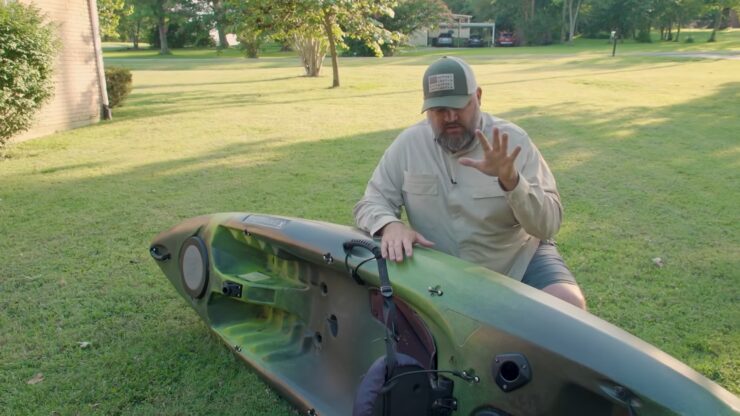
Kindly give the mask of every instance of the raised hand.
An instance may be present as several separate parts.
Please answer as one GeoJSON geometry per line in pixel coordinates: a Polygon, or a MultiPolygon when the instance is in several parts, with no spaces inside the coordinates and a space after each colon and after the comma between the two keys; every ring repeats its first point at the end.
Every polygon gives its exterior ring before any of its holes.
{"type": "Polygon", "coordinates": [[[493,132],[493,139],[491,144],[480,130],[476,130],[475,134],[483,149],[484,154],[484,158],[480,160],[469,158],[460,158],[459,162],[465,166],[472,167],[487,175],[498,177],[501,185],[507,191],[512,190],[518,184],[519,176],[514,163],[521,150],[520,146],[515,147],[512,152],[508,155],[508,136],[506,133],[500,134],[499,129],[494,127],[493,132]]]}

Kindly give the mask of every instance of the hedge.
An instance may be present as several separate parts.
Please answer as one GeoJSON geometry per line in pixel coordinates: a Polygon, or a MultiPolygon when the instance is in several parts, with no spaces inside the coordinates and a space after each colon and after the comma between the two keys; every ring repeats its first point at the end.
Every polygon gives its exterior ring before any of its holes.
{"type": "Polygon", "coordinates": [[[31,126],[35,112],[53,95],[54,87],[52,78],[54,57],[59,46],[52,25],[44,22],[45,17],[35,6],[13,3],[6,5],[2,2],[0,6],[0,147],[4,146],[8,139],[17,133],[28,130],[31,126]]]}
{"type": "Polygon", "coordinates": [[[132,87],[132,76],[129,70],[121,67],[106,67],[105,72],[106,86],[110,108],[116,107],[122,104],[125,99],[131,91],[132,87]]]}

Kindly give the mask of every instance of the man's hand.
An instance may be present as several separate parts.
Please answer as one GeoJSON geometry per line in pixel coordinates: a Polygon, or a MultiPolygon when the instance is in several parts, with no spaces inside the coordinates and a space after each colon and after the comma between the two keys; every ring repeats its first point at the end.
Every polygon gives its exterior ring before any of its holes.
{"type": "Polygon", "coordinates": [[[498,177],[500,184],[504,190],[509,191],[515,188],[518,183],[519,175],[514,165],[514,161],[521,151],[521,147],[518,146],[508,155],[508,135],[504,132],[501,136],[498,128],[494,128],[492,144],[489,144],[485,136],[480,130],[476,130],[476,135],[484,151],[484,158],[481,160],[476,160],[469,158],[461,158],[459,161],[462,165],[472,167],[477,169],[486,175],[498,177]]]}
{"type": "Polygon", "coordinates": [[[391,261],[402,262],[404,258],[404,253],[407,257],[411,257],[413,253],[413,244],[417,243],[426,247],[430,247],[435,244],[428,240],[422,235],[400,222],[391,222],[382,228],[381,253],[383,257],[391,261]]]}

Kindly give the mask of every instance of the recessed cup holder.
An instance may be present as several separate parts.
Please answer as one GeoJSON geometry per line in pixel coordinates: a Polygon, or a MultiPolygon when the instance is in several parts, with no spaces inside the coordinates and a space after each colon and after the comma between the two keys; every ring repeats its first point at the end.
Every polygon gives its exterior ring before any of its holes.
{"type": "Polygon", "coordinates": [[[519,353],[508,353],[495,356],[492,371],[496,383],[502,391],[509,392],[517,389],[527,384],[532,379],[532,370],[525,356],[519,353]]]}

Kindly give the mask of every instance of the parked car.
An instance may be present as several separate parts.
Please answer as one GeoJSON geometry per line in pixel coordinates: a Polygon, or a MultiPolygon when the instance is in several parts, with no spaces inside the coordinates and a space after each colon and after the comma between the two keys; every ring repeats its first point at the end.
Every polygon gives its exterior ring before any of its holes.
{"type": "Polygon", "coordinates": [[[480,35],[471,35],[469,39],[467,41],[467,46],[470,47],[480,47],[484,46],[484,42],[480,35]]]}
{"type": "Polygon", "coordinates": [[[516,36],[511,32],[500,32],[496,42],[500,46],[517,46],[518,40],[516,36]]]}
{"type": "Polygon", "coordinates": [[[438,37],[436,42],[436,46],[439,47],[444,47],[453,46],[453,39],[452,34],[448,33],[441,33],[438,37]]]}

